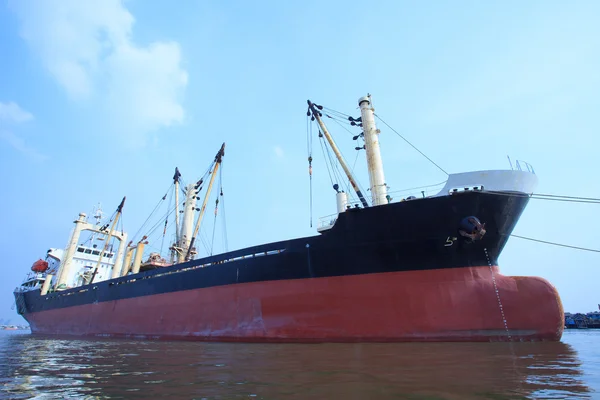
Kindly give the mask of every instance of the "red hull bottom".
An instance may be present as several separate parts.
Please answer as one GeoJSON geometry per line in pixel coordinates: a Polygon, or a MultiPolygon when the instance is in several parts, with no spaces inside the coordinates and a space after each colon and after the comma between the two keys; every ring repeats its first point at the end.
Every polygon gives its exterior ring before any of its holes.
{"type": "Polygon", "coordinates": [[[423,271],[414,271],[240,284],[184,291],[63,308],[26,315],[33,333],[86,336],[99,336],[212,341],[267,342],[389,342],[422,341],[556,341],[561,338],[564,326],[563,308],[556,289],[544,279],[533,277],[510,277],[501,275],[494,266],[495,286],[489,266],[423,271]]]}

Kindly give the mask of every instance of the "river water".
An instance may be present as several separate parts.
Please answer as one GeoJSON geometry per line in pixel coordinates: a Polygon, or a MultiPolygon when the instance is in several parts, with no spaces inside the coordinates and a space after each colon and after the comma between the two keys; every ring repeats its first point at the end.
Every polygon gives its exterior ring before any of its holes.
{"type": "Polygon", "coordinates": [[[67,338],[46,338],[33,336],[27,331],[0,331],[0,399],[153,399],[157,398],[186,399],[453,399],[600,398],[600,331],[587,330],[565,331],[561,343],[458,343],[354,344],[249,344],[143,341],[108,339],[83,340],[67,338]]]}

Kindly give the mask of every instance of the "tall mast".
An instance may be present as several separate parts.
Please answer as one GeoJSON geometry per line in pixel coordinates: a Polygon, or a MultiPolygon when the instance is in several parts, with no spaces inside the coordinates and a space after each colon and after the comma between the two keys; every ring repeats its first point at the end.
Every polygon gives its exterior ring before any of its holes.
{"type": "Polygon", "coordinates": [[[72,259],[78,245],[80,235],[82,231],[89,225],[86,221],[86,213],[80,213],[78,218],[75,222],[75,227],[71,236],[69,244],[66,248],[64,256],[62,258],[60,266],[56,277],[57,279],[55,287],[58,289],[61,285],[66,285],[71,276],[72,259]]]}
{"type": "Polygon", "coordinates": [[[376,127],[374,116],[374,110],[372,106],[370,93],[366,97],[361,97],[358,101],[361,112],[361,116],[364,134],[365,146],[370,184],[370,188],[372,195],[372,202],[373,206],[380,205],[388,203],[387,194],[387,188],[385,181],[383,168],[378,137],[380,132],[376,127]]]}
{"type": "Polygon", "coordinates": [[[175,192],[175,221],[176,227],[175,231],[176,237],[175,241],[176,245],[179,245],[179,227],[180,223],[179,208],[179,179],[181,175],[177,167],[176,167],[174,176],[173,177],[175,188],[174,186],[175,192]]]}
{"type": "Polygon", "coordinates": [[[216,156],[214,161],[215,165],[213,169],[211,177],[200,212],[194,231],[194,233],[191,239],[186,255],[185,260],[189,262],[191,249],[192,249],[196,238],[198,234],[201,223],[206,207],[207,202],[211,192],[212,187],[224,154],[225,144],[224,142],[222,146],[216,156]]]}
{"type": "Polygon", "coordinates": [[[368,204],[362,193],[359,188],[355,178],[352,174],[341,154],[323,121],[321,120],[319,111],[315,109],[317,106],[309,100],[307,100],[308,105],[310,110],[317,121],[323,133],[326,138],[339,161],[351,184],[353,188],[356,192],[360,200],[364,207],[368,207],[368,204]]]}
{"type": "Polygon", "coordinates": [[[192,234],[193,225],[197,196],[199,188],[202,183],[201,181],[196,183],[187,185],[186,190],[187,190],[184,211],[181,226],[181,231],[179,235],[179,241],[176,245],[177,259],[179,263],[183,262],[189,245],[192,234]]]}
{"type": "MultiPolygon", "coordinates": [[[[115,228],[122,212],[123,207],[126,199],[126,197],[124,197],[118,207],[117,206],[116,215],[111,227],[103,249],[96,265],[96,271],[100,266],[103,256],[107,250],[115,228]]],[[[116,269],[116,260],[113,269],[116,269]]],[[[93,280],[93,275],[90,282],[91,284],[93,280]]]]}

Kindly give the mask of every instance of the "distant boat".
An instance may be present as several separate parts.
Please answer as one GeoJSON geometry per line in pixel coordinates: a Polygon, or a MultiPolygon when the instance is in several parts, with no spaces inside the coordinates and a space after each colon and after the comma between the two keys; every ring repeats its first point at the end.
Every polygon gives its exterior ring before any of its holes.
{"type": "MultiPolygon", "coordinates": [[[[559,341],[564,329],[563,307],[555,287],[540,277],[506,277],[499,272],[498,259],[522,213],[538,180],[533,170],[490,170],[450,174],[446,182],[432,193],[421,192],[394,202],[388,192],[379,147],[379,136],[370,95],[359,99],[361,118],[349,117],[351,128],[362,131],[353,139],[363,140],[368,167],[370,200],[365,197],[323,121],[324,108],[308,100],[308,117],[317,123],[318,134],[331,158],[342,166],[334,186],[338,213],[325,219],[313,236],[275,242],[198,258],[196,246],[206,203],[224,156],[225,143],[217,153],[205,176],[210,178],[201,208],[195,203],[204,184],[203,179],[180,189],[180,172],[175,170],[174,189],[175,240],[169,248],[171,257],[154,252],[146,262],[142,262],[147,237],[127,247],[127,232],[115,229],[124,207],[125,197],[108,223],[88,223],[86,214],[80,213],[67,248],[48,250],[45,264],[37,261],[23,284],[14,291],[18,311],[30,324],[32,333],[221,341],[296,342],[498,341],[559,341]],[[105,242],[99,247],[80,240],[81,231],[90,231],[105,242]],[[112,237],[120,242],[117,252],[108,247],[112,237]],[[348,200],[351,193],[357,198],[354,204],[348,200]],[[185,196],[184,202],[178,199],[181,190],[185,196]]],[[[458,156],[469,157],[467,136],[448,139],[465,141],[465,153],[458,156]]],[[[249,235],[259,228],[237,225],[249,235]]],[[[269,212],[265,209],[246,212],[269,212]]]]}

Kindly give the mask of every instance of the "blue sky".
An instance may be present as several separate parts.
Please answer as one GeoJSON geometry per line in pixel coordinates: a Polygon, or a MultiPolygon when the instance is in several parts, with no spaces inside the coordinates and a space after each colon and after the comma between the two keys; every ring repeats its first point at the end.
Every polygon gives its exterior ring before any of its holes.
{"type": "MultiPolygon", "coordinates": [[[[306,99],[358,117],[357,99],[371,92],[377,113],[449,172],[509,168],[507,156],[532,163],[540,179],[538,193],[600,197],[598,144],[600,94],[600,2],[589,1],[432,2],[255,2],[179,1],[176,8],[168,1],[57,1],[11,0],[0,4],[0,175],[3,191],[0,201],[4,229],[0,230],[0,255],[4,263],[4,277],[0,283],[0,318],[14,318],[12,291],[30,267],[50,247],[65,247],[75,216],[100,202],[109,214],[126,194],[123,222],[131,235],[139,228],[170,183],[175,165],[190,182],[202,174],[223,141],[227,142],[223,174],[229,249],[316,233],[310,226],[306,139],[306,99]]],[[[589,311],[597,308],[600,255],[511,239],[499,261],[504,274],[542,276],[558,286],[566,311],[589,311]]],[[[600,249],[596,228],[600,223],[598,205],[531,200],[514,233],[535,238],[600,249]]],[[[441,182],[446,176],[380,123],[383,160],[387,183],[395,190],[441,182]]],[[[314,219],[335,212],[335,199],[320,150],[314,142],[314,219]]],[[[330,123],[331,131],[351,162],[356,154],[349,134],[330,123]]],[[[369,185],[362,153],[356,166],[362,186],[369,185]]]]}

